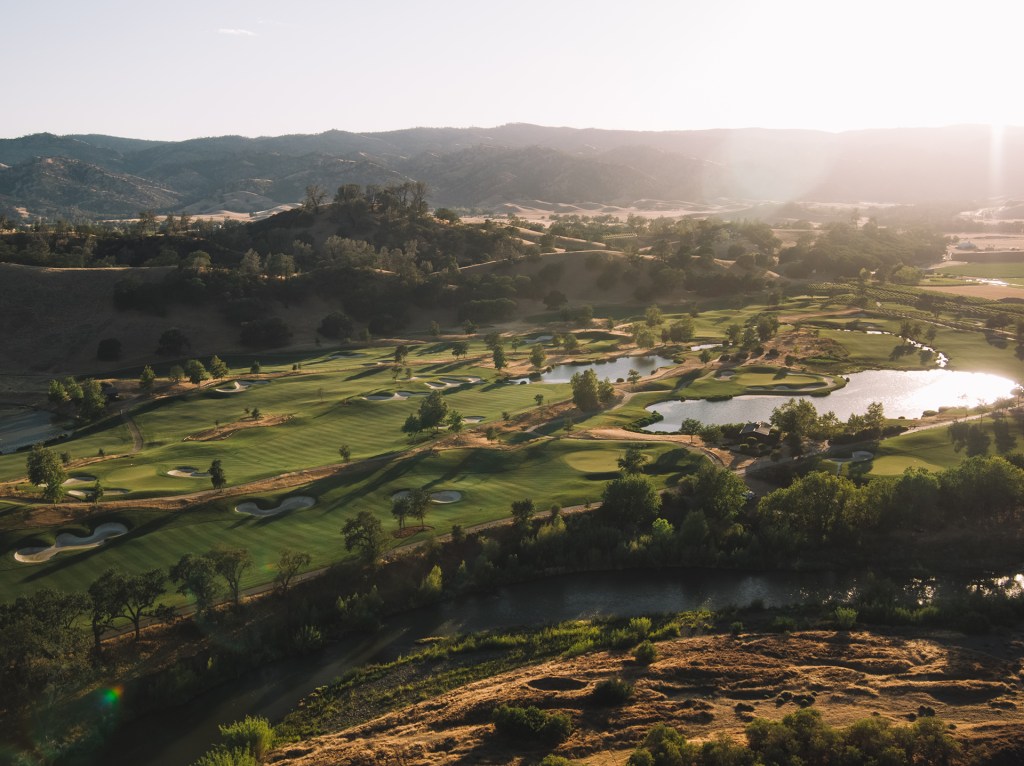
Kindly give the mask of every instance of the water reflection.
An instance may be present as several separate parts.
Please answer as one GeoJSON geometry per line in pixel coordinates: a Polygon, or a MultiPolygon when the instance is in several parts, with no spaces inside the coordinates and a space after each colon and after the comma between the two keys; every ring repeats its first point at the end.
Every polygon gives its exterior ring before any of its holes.
{"type": "MultiPolygon", "coordinates": [[[[887,417],[918,418],[926,410],[935,410],[947,406],[971,407],[1011,397],[1016,382],[994,374],[944,370],[910,371],[876,370],[850,374],[848,385],[824,397],[807,398],[820,414],[831,410],[843,421],[853,414],[863,414],[872,402],[882,402],[887,417]]],[[[646,408],[648,412],[658,411],[664,419],[645,428],[649,432],[669,433],[678,431],[684,419],[691,418],[710,424],[768,421],[774,408],[788,400],[789,394],[783,397],[770,395],[745,395],[718,402],[702,400],[660,402],[646,408]]]]}
{"type": "MultiPolygon", "coordinates": [[[[650,375],[658,369],[675,363],[671,358],[658,355],[646,355],[642,356],[626,356],[607,361],[576,364],[563,364],[552,367],[549,371],[540,374],[541,381],[547,383],[568,383],[575,373],[582,373],[588,369],[593,369],[600,380],[607,378],[614,382],[620,378],[625,379],[631,370],[635,369],[643,376],[650,375]]],[[[523,377],[510,380],[514,383],[530,382],[529,377],[523,377]]]]}

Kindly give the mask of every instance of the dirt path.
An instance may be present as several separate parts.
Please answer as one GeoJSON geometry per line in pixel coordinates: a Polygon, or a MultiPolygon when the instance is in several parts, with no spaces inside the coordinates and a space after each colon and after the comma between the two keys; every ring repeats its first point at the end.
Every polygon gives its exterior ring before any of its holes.
{"type": "Polygon", "coordinates": [[[121,418],[128,430],[132,438],[133,443],[130,454],[135,454],[141,451],[144,445],[144,440],[141,431],[127,410],[123,409],[120,412],[121,418]]]}

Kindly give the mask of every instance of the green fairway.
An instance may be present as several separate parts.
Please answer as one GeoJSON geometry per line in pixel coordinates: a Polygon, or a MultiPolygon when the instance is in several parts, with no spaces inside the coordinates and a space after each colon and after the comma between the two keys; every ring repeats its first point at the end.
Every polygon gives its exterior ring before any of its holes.
{"type": "MultiPolygon", "coordinates": [[[[939,426],[934,428],[914,432],[886,439],[880,443],[870,470],[870,475],[898,475],[908,468],[923,468],[932,471],[941,471],[957,465],[967,457],[964,451],[956,451],[949,437],[948,426],[939,426]]],[[[992,441],[987,454],[997,455],[991,419],[987,418],[971,420],[972,424],[982,426],[992,441]]],[[[1011,420],[1011,431],[1019,442],[1023,438],[1011,420]]]]}
{"type": "MultiPolygon", "coordinates": [[[[342,475],[277,494],[223,500],[183,512],[139,511],[100,515],[68,526],[49,529],[28,529],[18,525],[18,511],[12,508],[3,514],[0,535],[0,591],[9,599],[42,586],[81,591],[110,565],[133,571],[169,566],[186,552],[202,552],[218,545],[248,548],[255,562],[245,581],[246,586],[266,582],[274,577],[274,565],[284,547],[310,552],[315,568],[347,557],[339,531],[346,518],[364,509],[376,514],[389,532],[397,527],[390,513],[392,493],[421,486],[432,492],[452,490],[462,493],[460,502],[430,505],[425,522],[439,533],[446,533],[453,524],[469,525],[509,516],[511,501],[529,496],[542,511],[554,503],[566,506],[598,501],[605,485],[617,468],[615,462],[630,442],[558,439],[542,441],[515,449],[453,449],[434,455],[423,453],[367,469],[356,466],[342,475]],[[20,547],[48,544],[62,530],[84,534],[107,520],[128,524],[131,533],[92,551],[62,553],[46,564],[28,565],[17,563],[11,554],[20,547]],[[256,499],[264,507],[274,507],[284,498],[306,494],[318,499],[313,507],[261,518],[234,513],[236,503],[256,499]]],[[[651,457],[648,470],[658,486],[670,486],[695,468],[703,458],[674,444],[644,443],[643,450],[651,457]]],[[[414,542],[426,534],[422,532],[410,539],[414,542]]]]}
{"type": "Polygon", "coordinates": [[[1019,283],[1024,282],[1024,262],[977,262],[943,266],[932,271],[936,273],[956,275],[960,276],[1002,280],[1012,283],[1019,283]]]}
{"type": "MultiPolygon", "coordinates": [[[[393,379],[389,366],[366,367],[365,357],[308,363],[302,371],[255,385],[240,393],[220,394],[211,388],[158,400],[142,408],[133,416],[145,440],[142,452],[92,464],[87,472],[98,477],[105,487],[122,487],[146,495],[189,492],[208,487],[206,480],[168,477],[166,472],[184,465],[205,470],[214,459],[221,459],[231,485],[299,469],[339,462],[338,447],[348,443],[354,460],[405,448],[409,438],[401,430],[403,423],[440,379],[464,381],[477,377],[481,382],[442,389],[450,407],[467,416],[482,417],[485,424],[537,406],[533,398],[540,392],[549,403],[569,398],[567,384],[536,384],[524,386],[493,383],[494,371],[448,360],[427,359],[415,367],[413,378],[393,379]],[[246,409],[258,408],[264,417],[291,416],[287,422],[268,427],[244,429],[217,441],[185,441],[189,437],[220,425],[249,419],[246,409]],[[420,394],[403,400],[369,401],[364,396],[399,391],[420,394]]],[[[101,447],[107,454],[126,453],[132,444],[125,426],[116,419],[109,428],[60,445],[75,457],[95,455],[101,447]]],[[[25,475],[25,454],[0,456],[0,479],[10,479],[25,475]]]]}
{"type": "Polygon", "coordinates": [[[724,396],[733,396],[758,393],[767,394],[783,394],[808,391],[831,390],[827,378],[813,373],[794,372],[782,368],[752,366],[710,373],[696,379],[684,388],[680,389],[680,393],[687,398],[700,399],[724,396]]]}

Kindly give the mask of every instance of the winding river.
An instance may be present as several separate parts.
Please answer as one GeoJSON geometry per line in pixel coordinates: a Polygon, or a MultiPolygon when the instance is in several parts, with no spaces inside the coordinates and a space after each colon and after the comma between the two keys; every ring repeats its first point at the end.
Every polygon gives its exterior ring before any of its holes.
{"type": "MultiPolygon", "coordinates": [[[[693,609],[702,606],[715,609],[731,605],[746,607],[758,602],[769,608],[798,603],[820,604],[856,593],[859,578],[855,574],[770,572],[766,573],[674,569],[574,574],[505,587],[489,595],[472,596],[393,616],[378,633],[336,643],[317,653],[267,665],[203,695],[178,708],[154,713],[132,722],[114,735],[99,762],[147,763],[151,766],[181,766],[192,762],[218,740],[217,726],[254,714],[278,721],[309,693],[351,669],[368,663],[389,661],[415,648],[417,639],[494,629],[539,626],[568,620],[601,617],[625,617],[693,609]]],[[[905,585],[924,597],[932,595],[935,588],[907,579],[905,585]]]]}

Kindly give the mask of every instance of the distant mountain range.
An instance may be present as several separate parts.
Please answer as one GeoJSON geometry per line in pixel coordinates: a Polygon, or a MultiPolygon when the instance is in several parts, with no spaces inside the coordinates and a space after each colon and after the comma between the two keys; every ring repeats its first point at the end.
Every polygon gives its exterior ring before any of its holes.
{"type": "Polygon", "coordinates": [[[198,214],[225,211],[251,213],[302,200],[306,186],[317,183],[332,193],[341,183],[380,184],[413,179],[428,182],[432,205],[494,209],[505,203],[594,203],[625,206],[652,200],[705,203],[723,200],[905,203],[961,202],[981,204],[994,197],[1024,196],[1024,128],[1008,128],[997,143],[987,126],[858,131],[835,134],[812,131],[755,129],[659,132],[556,128],[512,123],[491,129],[422,128],[367,134],[331,131],[320,134],[253,138],[233,136],[162,142],[94,135],[36,135],[0,140],[0,210],[9,215],[111,217],[135,216],[141,209],[198,214]]]}

